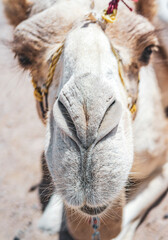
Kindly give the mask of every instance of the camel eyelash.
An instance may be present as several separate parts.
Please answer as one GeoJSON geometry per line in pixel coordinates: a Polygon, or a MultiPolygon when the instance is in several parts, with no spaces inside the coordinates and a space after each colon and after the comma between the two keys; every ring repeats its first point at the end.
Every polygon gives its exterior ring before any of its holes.
{"type": "Polygon", "coordinates": [[[32,63],[32,61],[24,54],[18,54],[17,57],[19,62],[22,67],[29,67],[32,63]]]}
{"type": "Polygon", "coordinates": [[[152,45],[147,46],[143,51],[141,56],[139,60],[144,63],[147,64],[148,64],[151,56],[154,51],[158,51],[158,47],[157,46],[152,44],[152,45]]]}

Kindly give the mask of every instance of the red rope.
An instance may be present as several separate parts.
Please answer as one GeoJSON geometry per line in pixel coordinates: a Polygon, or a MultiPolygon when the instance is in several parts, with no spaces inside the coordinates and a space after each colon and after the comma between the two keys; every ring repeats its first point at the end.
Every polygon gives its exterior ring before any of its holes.
{"type": "MultiPolygon", "coordinates": [[[[118,5],[120,0],[112,0],[111,2],[110,0],[109,6],[106,13],[108,14],[112,14],[114,10],[117,10],[118,9],[118,5]]],[[[131,12],[132,10],[132,8],[128,6],[128,4],[123,0],[121,0],[131,12]]],[[[137,0],[133,0],[131,1],[138,2],[138,0],[137,0]]]]}

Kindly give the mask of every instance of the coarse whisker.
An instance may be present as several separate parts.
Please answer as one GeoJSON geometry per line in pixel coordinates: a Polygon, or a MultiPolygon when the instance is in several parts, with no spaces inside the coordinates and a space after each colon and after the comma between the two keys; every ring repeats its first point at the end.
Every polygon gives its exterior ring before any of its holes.
{"type": "Polygon", "coordinates": [[[71,217],[71,223],[75,223],[77,221],[81,219],[80,217],[76,212],[75,210],[72,215],[72,213],[70,213],[71,217]]]}
{"type": "Polygon", "coordinates": [[[84,219],[83,215],[82,214],[80,220],[75,229],[75,233],[76,232],[78,228],[83,221],[84,219]]]}
{"type": "MultiPolygon", "coordinates": [[[[103,215],[100,215],[99,218],[100,218],[100,222],[101,222],[106,226],[107,226],[108,229],[108,226],[107,225],[103,218],[103,215]]],[[[110,230],[110,229],[109,228],[109,230],[110,230]]]]}
{"type": "Polygon", "coordinates": [[[116,211],[113,210],[111,213],[111,214],[107,212],[106,213],[107,218],[108,218],[113,221],[115,220],[113,219],[117,219],[115,218],[120,219],[123,217],[121,216],[119,216],[116,211]]]}

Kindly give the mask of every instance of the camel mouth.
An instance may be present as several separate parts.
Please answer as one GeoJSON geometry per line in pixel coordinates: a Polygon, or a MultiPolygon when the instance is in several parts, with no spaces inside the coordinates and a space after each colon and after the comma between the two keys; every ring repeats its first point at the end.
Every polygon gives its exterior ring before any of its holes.
{"type": "Polygon", "coordinates": [[[93,216],[98,215],[104,212],[107,208],[107,206],[97,207],[96,208],[90,207],[86,205],[84,205],[80,210],[84,213],[88,215],[93,216]]]}

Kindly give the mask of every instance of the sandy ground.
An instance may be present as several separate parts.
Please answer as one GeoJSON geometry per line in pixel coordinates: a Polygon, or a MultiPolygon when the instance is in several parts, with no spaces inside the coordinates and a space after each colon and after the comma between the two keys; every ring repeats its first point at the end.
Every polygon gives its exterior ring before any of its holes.
{"type": "MultiPolygon", "coordinates": [[[[33,95],[33,91],[28,73],[24,73],[17,65],[10,50],[3,44],[3,39],[11,39],[12,33],[12,29],[7,24],[2,12],[2,5],[0,1],[0,240],[13,240],[16,236],[21,240],[56,240],[57,236],[48,236],[38,230],[37,224],[41,214],[37,191],[30,193],[29,188],[40,181],[40,157],[44,143],[45,130],[37,116],[35,106],[33,95]]],[[[166,197],[147,217],[142,225],[138,229],[134,240],[168,240],[168,221],[165,216],[168,212],[168,197],[166,197]]]]}

